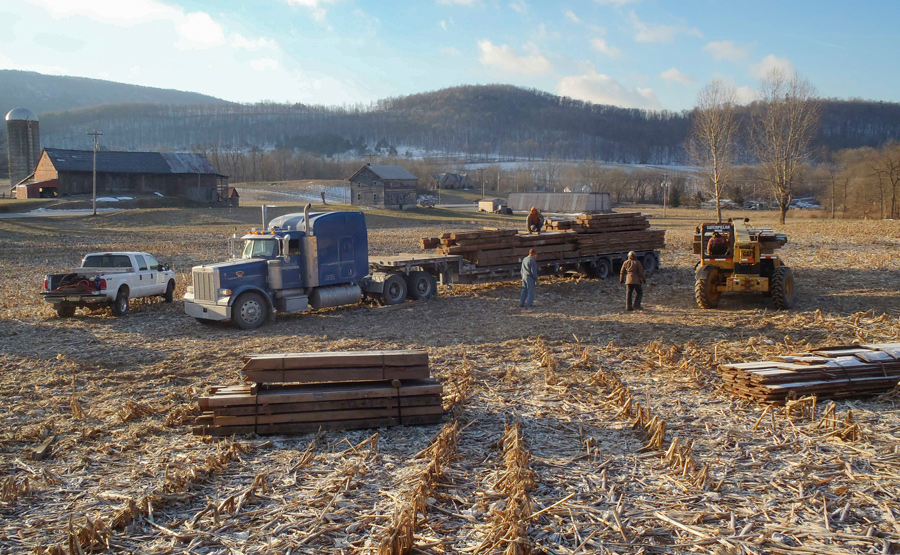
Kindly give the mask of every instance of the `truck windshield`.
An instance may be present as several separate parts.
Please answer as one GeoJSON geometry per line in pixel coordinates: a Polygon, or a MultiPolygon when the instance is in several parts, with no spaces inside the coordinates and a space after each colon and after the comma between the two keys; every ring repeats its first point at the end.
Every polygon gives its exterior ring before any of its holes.
{"type": "Polygon", "coordinates": [[[260,239],[251,239],[245,241],[241,259],[260,258],[266,258],[268,259],[277,257],[277,242],[273,239],[268,239],[264,240],[260,239]]]}

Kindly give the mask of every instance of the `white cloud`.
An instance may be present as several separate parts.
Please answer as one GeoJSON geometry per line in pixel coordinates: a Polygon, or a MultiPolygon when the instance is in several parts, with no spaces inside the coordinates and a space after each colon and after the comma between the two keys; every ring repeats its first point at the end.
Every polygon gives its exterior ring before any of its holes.
{"type": "Polygon", "coordinates": [[[736,99],[739,104],[746,105],[760,98],[760,92],[748,86],[736,87],[736,99]]]}
{"type": "Polygon", "coordinates": [[[521,73],[531,75],[546,73],[552,71],[552,65],[544,56],[540,54],[535,46],[531,44],[526,45],[525,49],[531,52],[531,55],[520,55],[507,45],[495,45],[489,40],[485,39],[478,42],[480,53],[480,60],[483,65],[497,67],[512,72],[521,73]]]}
{"type": "Polygon", "coordinates": [[[442,55],[449,56],[458,56],[462,54],[457,48],[450,46],[452,47],[444,47],[439,49],[439,51],[442,55]]]}
{"type": "Polygon", "coordinates": [[[261,71],[265,71],[277,69],[279,65],[277,61],[271,58],[263,58],[259,59],[250,61],[250,65],[254,70],[261,71]]]}
{"type": "Polygon", "coordinates": [[[571,10],[566,10],[564,14],[566,18],[567,19],[572,22],[578,24],[582,23],[581,22],[580,18],[571,10]]]}
{"type": "Polygon", "coordinates": [[[603,5],[622,6],[631,3],[636,3],[641,0],[593,0],[598,4],[603,5]]]}
{"type": "Polygon", "coordinates": [[[560,81],[557,87],[557,94],[600,104],[609,104],[618,106],[657,110],[661,108],[660,102],[651,88],[628,88],[622,85],[607,75],[597,73],[595,69],[590,68],[588,72],[582,75],[566,77],[560,81]]]}
{"type": "Polygon", "coordinates": [[[675,25],[667,25],[643,22],[638,17],[636,13],[632,10],[629,17],[631,23],[635,31],[635,40],[639,42],[672,42],[678,34],[684,34],[693,36],[702,37],[702,33],[697,28],[690,28],[683,24],[675,25]]]}
{"type": "Polygon", "coordinates": [[[225,41],[225,35],[222,27],[204,12],[193,12],[185,15],[177,24],[177,30],[180,36],[175,45],[179,50],[204,49],[222,45],[225,41]]]}
{"type": "Polygon", "coordinates": [[[621,52],[618,48],[611,46],[607,43],[605,39],[597,37],[591,40],[591,44],[594,49],[610,57],[615,58],[619,56],[621,52]]]}
{"type": "Polygon", "coordinates": [[[274,40],[264,37],[254,40],[245,38],[245,37],[238,33],[234,33],[231,37],[231,44],[234,48],[243,49],[255,50],[259,49],[276,48],[277,44],[274,40]]]}
{"type": "Polygon", "coordinates": [[[446,31],[448,27],[448,24],[446,20],[441,20],[439,23],[439,25],[442,29],[446,31]]]}
{"type": "Polygon", "coordinates": [[[523,14],[528,13],[529,7],[527,3],[523,0],[513,0],[509,5],[509,7],[518,13],[523,14]]]}
{"type": "Polygon", "coordinates": [[[475,4],[480,0],[438,0],[438,4],[451,5],[461,5],[470,6],[475,4]]]}
{"type": "Polygon", "coordinates": [[[795,68],[792,62],[786,58],[780,58],[770,53],[758,63],[751,65],[750,70],[751,74],[758,78],[764,78],[772,69],[780,69],[790,76],[795,75],[795,68]]]}
{"type": "Polygon", "coordinates": [[[724,41],[713,41],[704,46],[703,49],[711,54],[715,60],[727,60],[737,62],[746,58],[749,55],[750,45],[741,45],[733,41],[726,40],[724,41]]]}
{"type": "Polygon", "coordinates": [[[327,12],[324,6],[338,1],[340,0],[287,0],[287,4],[299,6],[310,9],[314,19],[317,21],[323,21],[327,14],[327,12]]]}
{"type": "Polygon", "coordinates": [[[676,68],[673,67],[661,73],[662,78],[668,81],[672,81],[687,85],[694,83],[694,79],[684,74],[676,68]]]}

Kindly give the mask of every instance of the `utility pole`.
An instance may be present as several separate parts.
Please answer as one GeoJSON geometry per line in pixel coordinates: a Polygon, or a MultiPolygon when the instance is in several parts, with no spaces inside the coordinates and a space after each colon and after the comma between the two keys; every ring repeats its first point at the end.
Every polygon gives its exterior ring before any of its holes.
{"type": "Polygon", "coordinates": [[[92,200],[93,216],[97,216],[96,191],[96,159],[98,148],[98,137],[103,134],[100,132],[95,130],[92,132],[86,134],[94,138],[93,156],[92,187],[92,200]]]}
{"type": "Polygon", "coordinates": [[[669,188],[669,184],[667,176],[667,173],[665,173],[663,182],[661,185],[663,189],[664,203],[664,213],[663,218],[666,219],[667,205],[667,201],[669,188]]]}

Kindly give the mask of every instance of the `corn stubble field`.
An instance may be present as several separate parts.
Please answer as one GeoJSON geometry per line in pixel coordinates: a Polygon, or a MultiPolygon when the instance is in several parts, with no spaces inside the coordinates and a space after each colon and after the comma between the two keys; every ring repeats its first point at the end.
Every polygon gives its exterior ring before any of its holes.
{"type": "MultiPolygon", "coordinates": [[[[794,270],[799,289],[798,308],[776,313],[765,297],[725,297],[716,311],[700,311],[693,302],[692,230],[710,212],[670,210],[666,219],[652,209],[653,224],[668,229],[662,269],[649,279],[643,313],[625,313],[618,280],[549,279],[540,281],[535,309],[519,310],[517,283],[456,287],[431,301],[394,307],[358,306],[277,317],[275,324],[247,333],[226,325],[203,326],[183,314],[181,302],[134,301],[131,313],[119,320],[104,312],[61,319],[37,296],[43,275],[76,265],[87,250],[146,250],[175,266],[182,295],[193,265],[226,257],[226,237],[257,222],[257,207],[230,210],[166,209],[112,213],[90,218],[0,220],[0,277],[6,286],[0,304],[0,523],[0,553],[82,553],[104,551],[147,553],[711,553],[900,553],[900,391],[878,399],[823,401],[787,413],[730,397],[721,391],[716,363],[758,360],[819,345],[897,341],[900,326],[900,226],[897,222],[833,221],[789,215],[788,244],[781,252],[794,270]],[[241,355],[251,353],[418,347],[429,351],[433,374],[443,383],[448,414],[443,425],[269,437],[202,438],[189,433],[196,399],[211,386],[240,383],[241,355]],[[29,453],[51,435],[55,440],[45,460],[29,459],[29,453]]],[[[374,212],[368,220],[374,253],[415,252],[418,237],[489,225],[519,225],[519,219],[474,221],[471,214],[427,210],[394,218],[374,212]]],[[[771,225],[774,215],[760,214],[754,223],[771,225]]]]}

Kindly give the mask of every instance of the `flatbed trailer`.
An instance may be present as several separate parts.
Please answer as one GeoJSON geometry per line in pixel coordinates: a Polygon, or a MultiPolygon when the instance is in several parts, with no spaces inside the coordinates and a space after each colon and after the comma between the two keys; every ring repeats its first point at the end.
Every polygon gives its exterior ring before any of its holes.
{"type": "MultiPolygon", "coordinates": [[[[369,257],[369,266],[372,276],[387,276],[400,273],[410,276],[414,272],[425,272],[432,276],[439,285],[471,284],[520,280],[521,264],[513,264],[482,266],[469,262],[462,255],[422,254],[402,253],[395,255],[369,257]]],[[[542,275],[579,274],[601,279],[605,279],[619,270],[628,256],[628,252],[614,252],[586,256],[550,258],[542,259],[538,254],[537,263],[542,275]]],[[[655,271],[659,266],[660,254],[658,250],[635,251],[636,257],[643,262],[648,273],[655,271]]]]}

